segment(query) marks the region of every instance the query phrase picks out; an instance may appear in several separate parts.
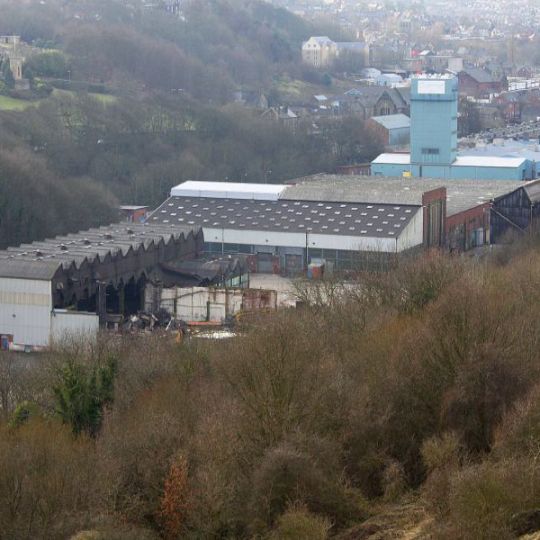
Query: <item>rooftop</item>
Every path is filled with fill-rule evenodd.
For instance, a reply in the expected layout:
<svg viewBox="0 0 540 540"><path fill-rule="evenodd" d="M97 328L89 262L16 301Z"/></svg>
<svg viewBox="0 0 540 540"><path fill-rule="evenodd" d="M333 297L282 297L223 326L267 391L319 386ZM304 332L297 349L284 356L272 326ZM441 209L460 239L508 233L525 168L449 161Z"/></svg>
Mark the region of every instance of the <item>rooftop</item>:
<svg viewBox="0 0 540 540"><path fill-rule="evenodd" d="M349 203L340 201L332 202L293 200L261 201L257 200L187 197L172 196L159 207L148 219L149 224L198 226L210 229L223 229L268 231L286 233L310 233L326 235L338 235L381 238L398 237L419 209L418 205L395 204Z"/></svg>
<svg viewBox="0 0 540 540"><path fill-rule="evenodd" d="M410 165L410 153L383 153L378 156L371 162L374 164L389 164Z"/></svg>
<svg viewBox="0 0 540 540"><path fill-rule="evenodd" d="M187 181L176 186L171 189L171 196L201 197L220 198L254 199L261 200L277 200L285 185L267 184L221 182Z"/></svg>
<svg viewBox="0 0 540 540"><path fill-rule="evenodd" d="M516 168L521 166L527 159L523 157L482 156L478 155L464 155L460 154L452 164L453 167L484 167L507 168ZM410 154L406 153L383 153L378 156L371 162L374 164L385 164L408 165L411 163L410 158Z"/></svg>
<svg viewBox="0 0 540 540"><path fill-rule="evenodd" d="M495 156L459 155L452 166L462 167L460 166L483 167L514 168L521 166L526 161L527 161L525 157L511 157Z"/></svg>
<svg viewBox="0 0 540 540"><path fill-rule="evenodd" d="M52 279L58 270L62 267L66 269L74 265L77 269L86 261L90 262L119 254L126 255L130 249L136 250L141 247L145 248L161 241L167 242L172 238L180 238L183 234L186 238L190 233L195 232L197 228L188 226L173 226L119 223L88 230L9 248L0 252L0 277L14 277L32 279Z"/></svg>
<svg viewBox="0 0 540 540"><path fill-rule="evenodd" d="M395 129L410 128L410 118L404 114L398 114L389 115L381 116L375 116L370 119L380 124L387 129Z"/></svg>
<svg viewBox="0 0 540 540"><path fill-rule="evenodd" d="M422 205L422 193L439 188L445 187L447 191L447 215L450 216L485 203L522 187L538 190L540 197L540 182L535 181L519 183L515 181L495 180L491 181L477 180L451 180L371 176L356 176L320 174L298 180L298 184L290 187L283 193L281 199L298 199L324 201L338 201L389 204L399 204Z"/></svg>

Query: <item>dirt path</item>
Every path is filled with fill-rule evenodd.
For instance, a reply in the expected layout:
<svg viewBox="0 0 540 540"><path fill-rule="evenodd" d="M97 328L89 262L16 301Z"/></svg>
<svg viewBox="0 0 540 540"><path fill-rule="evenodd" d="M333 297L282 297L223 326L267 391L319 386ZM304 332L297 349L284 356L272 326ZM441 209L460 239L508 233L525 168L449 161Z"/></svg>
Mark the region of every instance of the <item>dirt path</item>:
<svg viewBox="0 0 540 540"><path fill-rule="evenodd" d="M375 511L376 515L360 525L349 530L339 536L339 540L429 540L431 536L429 532L433 520L421 503L414 501L393 505L382 505Z"/></svg>

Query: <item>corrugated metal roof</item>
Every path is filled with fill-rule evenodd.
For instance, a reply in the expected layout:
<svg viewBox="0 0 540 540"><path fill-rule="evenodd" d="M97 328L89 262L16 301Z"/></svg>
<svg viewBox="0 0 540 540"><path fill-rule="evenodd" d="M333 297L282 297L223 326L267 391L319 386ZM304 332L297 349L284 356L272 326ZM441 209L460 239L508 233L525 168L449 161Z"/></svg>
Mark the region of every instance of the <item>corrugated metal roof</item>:
<svg viewBox="0 0 540 540"><path fill-rule="evenodd" d="M259 183L218 182L198 181L186 181L176 186L171 189L171 196L187 196L219 198L232 198L230 197L245 199L276 200L285 186L283 185Z"/></svg>
<svg viewBox="0 0 540 540"><path fill-rule="evenodd" d="M394 129L399 129L410 128L410 118L404 114L398 114L382 116L375 116L370 119L380 124L384 127L389 130Z"/></svg>
<svg viewBox="0 0 540 540"><path fill-rule="evenodd" d="M463 155L459 155L451 166L459 167L463 166L478 167L515 168L521 166L526 161L527 161L525 157L515 157L493 156Z"/></svg>
<svg viewBox="0 0 540 540"><path fill-rule="evenodd" d="M526 185L531 185L535 182L523 183L514 181L496 180L492 181L474 180L454 180L415 178L404 178L373 176L356 176L320 174L298 180L297 184L288 188L282 195L281 199L300 199L320 201L332 201L365 202L381 204L422 204L422 194L438 188L445 187L447 192L447 215L450 216L490 201L498 197L509 193Z"/></svg>
<svg viewBox="0 0 540 540"><path fill-rule="evenodd" d="M451 166L456 167L484 167L507 168L516 168L522 166L526 159L521 157L482 156L474 155L459 155ZM406 165L410 164L410 154L392 153L383 153L378 156L371 162L374 164L393 164Z"/></svg>
<svg viewBox="0 0 540 540"><path fill-rule="evenodd" d="M419 206L362 203L324 202L301 200L255 201L248 200L171 197L150 216L149 222L166 224L177 223L212 229L228 229L244 231L268 231L286 233L307 233L361 237L386 238L397 238L412 218L419 210Z"/></svg>
<svg viewBox="0 0 540 540"><path fill-rule="evenodd" d="M378 156L371 162L374 164L387 164L410 165L410 154L406 153L401 154L401 153L383 153Z"/></svg>
<svg viewBox="0 0 540 540"><path fill-rule="evenodd" d="M527 182L524 188L531 202L539 202L540 200L540 181L533 181L531 182Z"/></svg>
<svg viewBox="0 0 540 540"><path fill-rule="evenodd" d="M101 260L108 256L124 255L131 249L135 250L141 247L147 247L162 240L167 242L172 238L186 237L191 233L196 234L199 228L179 224L171 225L157 224L151 225L118 223L28 244L23 244L17 247L12 247L0 252L0 277L49 280L53 278L57 271L62 268L67 269L73 265L78 269L85 261L92 262L99 258Z"/></svg>

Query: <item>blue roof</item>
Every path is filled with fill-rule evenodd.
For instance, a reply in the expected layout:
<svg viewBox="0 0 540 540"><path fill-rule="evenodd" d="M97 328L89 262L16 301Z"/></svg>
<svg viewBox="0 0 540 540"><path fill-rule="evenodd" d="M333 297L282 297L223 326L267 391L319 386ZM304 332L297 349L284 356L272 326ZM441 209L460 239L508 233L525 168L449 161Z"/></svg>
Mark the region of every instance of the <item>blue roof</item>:
<svg viewBox="0 0 540 540"><path fill-rule="evenodd" d="M373 117L370 119L380 124L388 130L395 129L410 128L410 118L404 114L398 114Z"/></svg>

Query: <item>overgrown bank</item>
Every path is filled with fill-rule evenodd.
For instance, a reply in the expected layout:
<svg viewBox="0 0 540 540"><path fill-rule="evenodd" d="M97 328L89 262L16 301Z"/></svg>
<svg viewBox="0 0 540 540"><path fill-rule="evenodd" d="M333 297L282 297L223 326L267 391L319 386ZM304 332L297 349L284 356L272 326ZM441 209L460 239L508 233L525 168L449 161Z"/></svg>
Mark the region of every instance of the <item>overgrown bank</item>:
<svg viewBox="0 0 540 540"><path fill-rule="evenodd" d="M0 393L4 420L0 440L0 528L8 538L63 538L89 528L108 538L348 538L385 504L407 501L411 493L419 493L434 519L430 533L436 538L513 538L531 528L540 504L538 450L540 446L539 351L540 327L540 255L535 245L514 252L510 260L468 260L432 254L381 276L359 276L359 284L325 306L314 305L251 322L240 338L217 344L173 344L163 339L100 343L91 352L73 346L49 355L26 371L3 357Z"/></svg>

